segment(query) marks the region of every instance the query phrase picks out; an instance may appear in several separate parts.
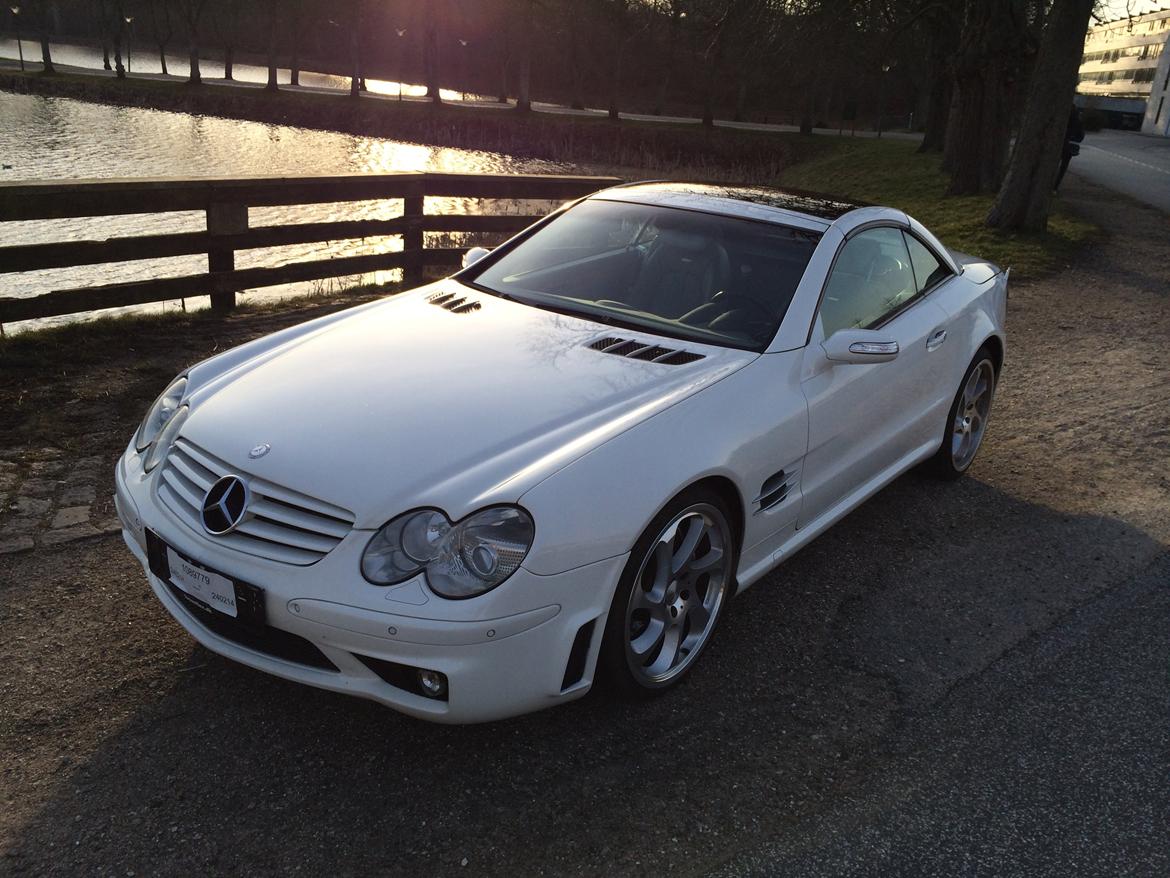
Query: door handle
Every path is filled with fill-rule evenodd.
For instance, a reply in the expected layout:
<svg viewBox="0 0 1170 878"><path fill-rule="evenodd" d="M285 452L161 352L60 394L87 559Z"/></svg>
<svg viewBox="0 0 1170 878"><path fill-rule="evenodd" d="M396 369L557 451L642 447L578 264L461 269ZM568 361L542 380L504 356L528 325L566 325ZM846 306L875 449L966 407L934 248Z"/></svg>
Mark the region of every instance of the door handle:
<svg viewBox="0 0 1170 878"><path fill-rule="evenodd" d="M933 351L939 348L945 341L947 337L947 331L944 329L938 329L928 338L926 347L928 351Z"/></svg>

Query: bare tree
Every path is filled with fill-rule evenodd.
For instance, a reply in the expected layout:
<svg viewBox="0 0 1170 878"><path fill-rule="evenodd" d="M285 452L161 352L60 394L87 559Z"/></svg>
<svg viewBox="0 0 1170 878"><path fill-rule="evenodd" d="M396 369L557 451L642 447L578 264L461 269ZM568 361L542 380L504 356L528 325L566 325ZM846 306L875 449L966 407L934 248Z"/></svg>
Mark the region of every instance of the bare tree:
<svg viewBox="0 0 1170 878"><path fill-rule="evenodd" d="M155 42L158 48L161 71L164 75L168 74L166 51L167 47L173 36L173 27L170 15L170 0L149 0L148 4L151 18L152 31Z"/></svg>
<svg viewBox="0 0 1170 878"><path fill-rule="evenodd" d="M49 37L50 25L49 0L35 0L33 7L34 19L41 45L42 55L42 73L47 74L52 74L56 72L52 61Z"/></svg>
<svg viewBox="0 0 1170 878"><path fill-rule="evenodd" d="M303 16L303 0L291 0L290 29L290 84L294 86L299 85L300 73L300 64L299 53L302 36Z"/></svg>
<svg viewBox="0 0 1170 878"><path fill-rule="evenodd" d="M202 16L208 0L179 0L181 13L187 28L189 41L189 54L190 72L188 82L192 84L200 84L202 80L200 70L199 43L199 27Z"/></svg>
<svg viewBox="0 0 1170 878"><path fill-rule="evenodd" d="M109 10L108 6L109 0L98 0L97 8L99 32L103 56L103 69L108 70L112 70L110 59L109 30Z"/></svg>
<svg viewBox="0 0 1170 878"><path fill-rule="evenodd" d="M120 79L126 79L126 72L122 56L122 48L125 41L126 27L125 7L124 0L114 0L114 12L116 17L114 23L114 66L116 77Z"/></svg>
<svg viewBox="0 0 1170 878"><path fill-rule="evenodd" d="M1044 29L1039 57L1031 78L1025 111L1005 178L987 220L989 226L1012 230L1041 231L1046 230L1055 180L1060 162L1084 44L1084 38L1095 0L1062 0L1053 5Z"/></svg>
<svg viewBox="0 0 1170 878"><path fill-rule="evenodd" d="M364 19L365 7L364 0L351 0L352 4L350 19L350 51L352 72L350 90L350 96L354 98L360 97L363 75L362 38L362 33L364 29Z"/></svg>
<svg viewBox="0 0 1170 878"><path fill-rule="evenodd" d="M241 31L241 22L242 0L223 0L214 9L213 20L216 32L223 46L224 64L224 79L230 81L234 79L234 68L235 54Z"/></svg>
<svg viewBox="0 0 1170 878"><path fill-rule="evenodd" d="M424 11L424 58L426 93L433 104L440 104L442 100L440 82L439 17L446 11L446 5L438 0L427 0Z"/></svg>
<svg viewBox="0 0 1170 878"><path fill-rule="evenodd" d="M279 90L277 53L280 18L278 4L279 0L268 0L267 7L268 42L267 57L267 81L265 89L273 92Z"/></svg>
<svg viewBox="0 0 1170 878"><path fill-rule="evenodd" d="M1020 70L1022 40L1025 25L1019 0L967 0L962 33L955 61L954 95L949 116L944 153L944 166L951 176L947 194L964 195L995 191L1002 181L1010 139L1012 100L1011 88Z"/></svg>

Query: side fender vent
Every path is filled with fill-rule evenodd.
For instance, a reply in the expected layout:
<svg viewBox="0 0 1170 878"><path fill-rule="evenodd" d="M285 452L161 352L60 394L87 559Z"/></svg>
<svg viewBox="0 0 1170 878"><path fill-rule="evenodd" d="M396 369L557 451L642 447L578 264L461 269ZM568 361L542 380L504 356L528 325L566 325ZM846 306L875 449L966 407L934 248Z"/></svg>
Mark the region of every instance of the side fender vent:
<svg viewBox="0 0 1170 878"><path fill-rule="evenodd" d="M782 503L788 496L792 486L795 482L795 473L791 473L781 470L764 481L759 493L753 502L757 505L756 513L765 511Z"/></svg>
<svg viewBox="0 0 1170 878"><path fill-rule="evenodd" d="M666 348L653 344L647 344L636 340L617 337L604 337L589 344L588 348L597 351L627 358L668 365L682 365L704 359L704 355L689 351Z"/></svg>
<svg viewBox="0 0 1170 878"><path fill-rule="evenodd" d="M450 293L440 293L428 297L427 301L432 304L441 307L455 314L464 314L479 310L482 306L480 302L466 297L460 297Z"/></svg>

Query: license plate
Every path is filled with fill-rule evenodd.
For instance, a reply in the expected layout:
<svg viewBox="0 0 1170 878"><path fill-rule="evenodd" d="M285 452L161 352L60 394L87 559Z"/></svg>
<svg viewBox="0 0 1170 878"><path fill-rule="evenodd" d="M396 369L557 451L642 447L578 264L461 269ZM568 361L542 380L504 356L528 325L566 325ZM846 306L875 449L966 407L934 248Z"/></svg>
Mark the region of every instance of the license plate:
<svg viewBox="0 0 1170 878"><path fill-rule="evenodd" d="M166 552L171 582L181 590L215 610L234 618L238 615L235 584L231 579L193 564L180 556L168 546Z"/></svg>

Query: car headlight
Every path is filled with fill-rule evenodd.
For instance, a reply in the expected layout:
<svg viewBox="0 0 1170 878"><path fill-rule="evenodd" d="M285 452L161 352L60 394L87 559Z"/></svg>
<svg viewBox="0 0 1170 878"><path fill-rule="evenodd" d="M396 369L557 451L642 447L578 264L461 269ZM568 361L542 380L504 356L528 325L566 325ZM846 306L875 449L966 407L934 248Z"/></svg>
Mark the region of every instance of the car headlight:
<svg viewBox="0 0 1170 878"><path fill-rule="evenodd" d="M174 415L170 417L150 448L144 463L144 472L150 472L159 464L166 455L178 434L189 413L189 406L181 406Z"/></svg>
<svg viewBox="0 0 1170 878"><path fill-rule="evenodd" d="M481 594L501 584L518 569L531 546L534 536L534 523L526 511L513 506L498 506L481 510L453 525L441 511L431 509L417 510L397 517L381 528L370 541L362 555L361 570L368 581L380 585L391 585L425 572L429 588L445 598L466 598Z"/></svg>
<svg viewBox="0 0 1170 878"><path fill-rule="evenodd" d="M188 382L185 375L174 380L152 405L143 420L136 435L135 442L136 449L141 453L151 446L178 409L186 392Z"/></svg>

